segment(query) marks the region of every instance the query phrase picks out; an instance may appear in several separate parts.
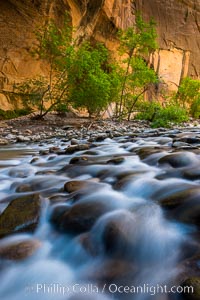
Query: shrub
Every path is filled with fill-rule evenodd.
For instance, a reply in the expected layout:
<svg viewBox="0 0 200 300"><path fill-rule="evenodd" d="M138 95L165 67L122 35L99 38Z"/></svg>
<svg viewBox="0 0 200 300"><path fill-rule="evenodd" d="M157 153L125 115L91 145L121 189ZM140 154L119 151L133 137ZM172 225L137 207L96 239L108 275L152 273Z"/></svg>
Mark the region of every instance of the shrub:
<svg viewBox="0 0 200 300"><path fill-rule="evenodd" d="M22 108L24 109L11 110L7 110L5 111L1 109L0 110L0 119L5 120L11 119L26 115L31 113L33 111L30 109L26 109Z"/></svg>
<svg viewBox="0 0 200 300"><path fill-rule="evenodd" d="M180 105L181 106L188 109L190 112L191 116L195 118L199 118L200 114L200 80L196 80L189 77L187 77L183 79L180 85L177 93L175 97L176 100Z"/></svg>
<svg viewBox="0 0 200 300"><path fill-rule="evenodd" d="M177 105L170 104L160 110L159 110L154 119L152 123L152 127L169 127L173 124L179 124L185 121L188 121L188 114L186 110L187 109L181 108Z"/></svg>
<svg viewBox="0 0 200 300"><path fill-rule="evenodd" d="M200 92L199 94L196 98L191 105L190 110L191 116L195 118L200 118Z"/></svg>
<svg viewBox="0 0 200 300"><path fill-rule="evenodd" d="M62 116L63 114L64 116L66 112L69 112L69 109L67 105L63 103L60 103L55 106L55 110L58 114Z"/></svg>
<svg viewBox="0 0 200 300"><path fill-rule="evenodd" d="M153 128L160 127L169 127L174 124L178 124L188 120L189 118L187 110L178 106L178 105L171 101L170 103L166 104L166 106L162 107L160 103L159 103L155 101L153 102L149 102L143 103L143 109L144 111L140 113L135 117L138 119L142 119L147 120L152 122L151 125Z"/></svg>
<svg viewBox="0 0 200 300"><path fill-rule="evenodd" d="M145 101L140 101L142 102L138 103L137 108L140 112L134 117L137 119L151 121L153 121L156 116L156 115L162 108L161 104L156 101L149 102Z"/></svg>

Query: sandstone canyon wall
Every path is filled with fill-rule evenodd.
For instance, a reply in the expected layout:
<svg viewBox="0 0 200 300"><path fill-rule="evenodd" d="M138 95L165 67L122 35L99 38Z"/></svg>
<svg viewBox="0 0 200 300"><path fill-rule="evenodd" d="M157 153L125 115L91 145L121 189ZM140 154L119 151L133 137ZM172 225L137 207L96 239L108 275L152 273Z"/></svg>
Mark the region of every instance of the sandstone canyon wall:
<svg viewBox="0 0 200 300"><path fill-rule="evenodd" d="M32 57L31 52L32 47L35 41L35 36L34 31L49 18L53 18L58 22L62 23L62 18L65 10L69 10L69 6L61 0L46 0L42 1L38 0L0 0L0 109L9 109L18 108L20 105L20 101L16 101L16 96L13 92L13 85L18 82L22 81L26 78L30 78L38 74L45 75L48 66L43 62L37 61Z"/></svg>
<svg viewBox="0 0 200 300"><path fill-rule="evenodd" d="M31 55L30 51L34 42L34 29L52 17L61 27L65 10L69 11L71 16L73 25L77 27L77 34L81 40L89 36L95 39L105 42L106 46L114 52L117 46L116 32L118 28L126 28L134 25L135 15L136 11L140 11L146 21L153 17L157 24L157 29L159 46L159 50L152 56L151 60L161 79L168 84L169 89L175 89L179 84L181 78L188 75L195 78L200 78L200 0L40 0L0 0L0 109L6 109L13 108L13 105L17 106L17 102L12 102L13 88L13 84L27 78L32 77L38 74L45 74L47 67L44 62L34 60Z"/></svg>
<svg viewBox="0 0 200 300"><path fill-rule="evenodd" d="M143 0L136 0L136 9L142 12L144 19L148 19L152 15L157 24L157 30L159 47L159 51L154 55L153 60L155 69L157 70L163 80L168 83L169 87L172 89L176 88L179 84L182 77L189 76L200 79L200 0L153 0L149 1Z"/></svg>

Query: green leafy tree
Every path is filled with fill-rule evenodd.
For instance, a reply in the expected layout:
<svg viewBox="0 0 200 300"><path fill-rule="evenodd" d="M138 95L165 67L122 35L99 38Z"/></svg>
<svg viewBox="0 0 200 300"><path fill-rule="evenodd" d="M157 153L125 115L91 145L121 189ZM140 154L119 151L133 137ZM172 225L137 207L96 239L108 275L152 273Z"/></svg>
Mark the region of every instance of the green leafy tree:
<svg viewBox="0 0 200 300"><path fill-rule="evenodd" d="M200 80L191 79L190 77L187 77L183 79L178 89L178 91L175 97L176 101L184 108L185 108L189 109L192 116L192 117L199 118L200 114Z"/></svg>
<svg viewBox="0 0 200 300"><path fill-rule="evenodd" d="M70 24L68 16L66 16L63 27L59 28L51 19L48 24L40 28L36 32L36 44L32 52L36 59L44 60L48 63L49 67L48 77L38 76L15 86L15 88L18 92L23 94L25 101L39 110L39 118L43 117L54 108L61 105L67 105L68 91L68 84L67 77L71 62L71 58L75 51L74 42L72 39L72 35L73 29Z"/></svg>
<svg viewBox="0 0 200 300"><path fill-rule="evenodd" d="M154 71L148 67L147 61L146 63L143 57L150 55L157 47L156 39L155 24L153 20L148 23L144 22L141 16L139 14L136 18L136 22L135 27L131 27L124 31L120 31L120 51L122 55L126 54L127 58L122 62L126 64L125 72L123 77L119 107L118 115L121 116L123 108L128 108L128 119L130 119L131 113L135 104L140 97L144 94L147 89L149 84L157 82L157 77Z"/></svg>
<svg viewBox="0 0 200 300"><path fill-rule="evenodd" d="M26 81L16 87L20 93L22 93L26 102L27 103L39 109L39 118L43 117L53 108L58 110L59 112L65 110L65 106L71 104L76 108L86 108L90 116L97 114L104 109L106 109L107 105L118 96L120 83L120 76L116 69L117 65L111 61L108 50L103 44L97 43L94 45L88 42L84 42L78 47L75 40L72 39L72 34L74 30L69 23L67 18L62 29L58 28L52 20L45 27L38 30L36 34L37 38L37 42L33 52L36 58L46 60L49 65L49 76L46 78L40 76ZM47 103L50 106L46 109Z"/></svg>
<svg viewBox="0 0 200 300"><path fill-rule="evenodd" d="M109 103L115 98L120 81L116 71L114 65L108 63L109 57L109 53L103 44L98 43L94 46L87 42L84 42L78 49L75 54L68 73L69 85L69 100L75 108L86 108L90 116L97 115L108 106Z"/></svg>
<svg viewBox="0 0 200 300"><path fill-rule="evenodd" d="M142 98L143 94L147 91L150 84L157 82L157 77L154 70L150 68L147 66L145 61L140 57L134 57L131 61L131 65L132 71L129 76L128 81L129 81L128 88L129 92L130 90L130 94L127 93L126 98L126 102L125 100L124 106L127 110L128 114L128 120L130 120L131 114L138 100Z"/></svg>

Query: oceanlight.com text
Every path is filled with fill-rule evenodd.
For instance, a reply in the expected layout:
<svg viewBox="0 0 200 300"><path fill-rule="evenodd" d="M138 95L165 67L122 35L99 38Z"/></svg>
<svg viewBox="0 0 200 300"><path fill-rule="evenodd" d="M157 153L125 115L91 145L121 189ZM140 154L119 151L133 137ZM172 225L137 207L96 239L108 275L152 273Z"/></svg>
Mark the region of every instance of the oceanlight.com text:
<svg viewBox="0 0 200 300"><path fill-rule="evenodd" d="M144 284L136 286L137 285L119 285L114 283L110 284L106 284L99 286L95 284L86 284L78 283L67 285L56 283L46 284L48 283L37 283L34 285L30 285L26 286L26 293L47 294L77 294L95 294L100 293L117 294L147 294L151 295L162 294L193 294L194 290L193 286L171 286L156 284L157 285Z"/></svg>

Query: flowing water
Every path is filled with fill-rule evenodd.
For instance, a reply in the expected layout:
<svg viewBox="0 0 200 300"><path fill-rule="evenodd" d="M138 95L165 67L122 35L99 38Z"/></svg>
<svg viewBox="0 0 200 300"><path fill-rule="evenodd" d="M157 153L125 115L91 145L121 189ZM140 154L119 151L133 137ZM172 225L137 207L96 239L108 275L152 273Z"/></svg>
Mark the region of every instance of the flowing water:
<svg viewBox="0 0 200 300"><path fill-rule="evenodd" d="M32 241L37 246L35 251L23 259L13 259L12 254L2 257L0 267L1 282L0 299L8 300L41 299L71 300L92 299L127 299L146 300L153 299L160 300L181 299L178 293L172 294L161 291L161 287L166 286L168 292L172 286L179 284L182 262L199 252L197 214L199 207L200 184L198 174L200 163L200 157L198 152L188 150L174 151L170 137L128 139L126 136L97 143L88 151L79 151L72 154L63 154L49 153L39 156L39 151L58 146L60 150L67 148L68 143L55 139L52 144L16 145L0 148L0 209L3 214L14 200L22 196L29 196L39 193L41 204L39 222L36 229L30 232L27 219L25 224L17 224L11 233L1 239L0 254L7 247L9 253L9 246ZM190 179L186 176L189 172L195 175ZM187 191L190 198L182 199ZM187 199L191 200L188 211L187 207ZM18 220L14 210L12 218ZM136 293L136 287L142 288ZM0 218L0 226L4 226Z"/></svg>

